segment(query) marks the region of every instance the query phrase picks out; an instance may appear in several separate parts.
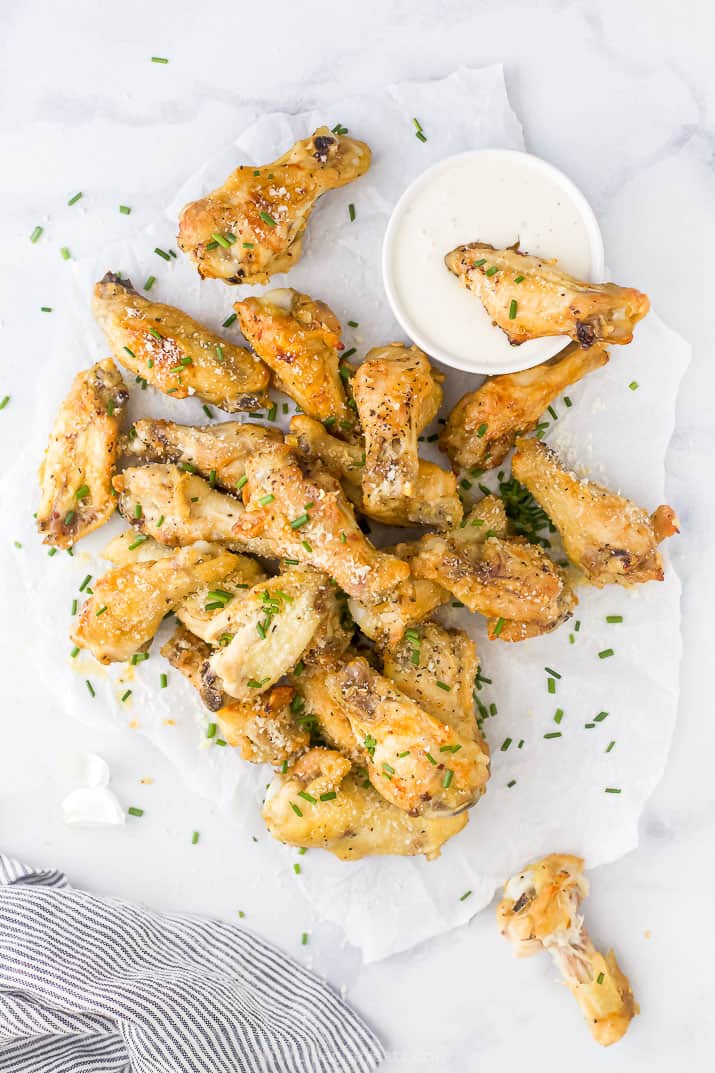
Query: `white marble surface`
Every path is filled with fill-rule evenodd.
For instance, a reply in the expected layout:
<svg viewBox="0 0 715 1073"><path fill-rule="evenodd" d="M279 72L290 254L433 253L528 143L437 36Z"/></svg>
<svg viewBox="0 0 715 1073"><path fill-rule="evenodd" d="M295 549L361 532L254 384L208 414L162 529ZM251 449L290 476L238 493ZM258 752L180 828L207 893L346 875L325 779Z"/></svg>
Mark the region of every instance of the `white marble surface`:
<svg viewBox="0 0 715 1073"><path fill-rule="evenodd" d="M613 273L648 290L661 315L694 343L695 357L680 396L678 428L671 447L669 500L678 507L685 529L671 552L684 581L685 654L680 718L668 769L643 818L639 850L594 874L589 913L595 937L614 944L633 982L644 1011L623 1043L605 1055L596 1049L546 961L513 963L488 911L446 937L366 969L334 930L313 919L293 883L278 873L270 889L256 881L251 858L262 846L220 818L199 798L190 798L160 757L136 737L91 731L57 716L38 650L38 675L21 681L5 660L0 750L0 848L32 862L64 866L75 882L163 907L231 916L245 910L247 924L311 964L347 993L380 1032L389 1051L387 1073L454 1069L466 1073L522 1059L540 1071L578 1066L582 1070L711 1070L715 1038L708 982L715 946L710 920L715 800L709 610L714 592L704 564L715 533L715 511L707 467L714 449L709 395L715 385L709 350L714 276L704 253L714 245L712 12L705 0L561 3L365 0L357 5L276 0L269 8L217 0L201 8L169 2L107 4L5 0L2 11L0 211L3 215L0 394L13 396L0 418L3 458L10 458L19 442L61 306L64 244L79 258L147 223L187 173L214 151L217 125L233 137L249 102L290 108L310 105L304 86L316 81L348 92L401 78L439 76L458 66L504 61L510 97L524 124L529 147L565 169L586 192L599 216ZM62 828L53 773L60 750L89 747L109 759L122 800L146 807L146 816L117 833L79 832ZM2 627L8 637L20 608L2 608ZM27 236L38 222L47 230L34 247ZM12 570L15 549L4 548L1 569ZM64 203L79 189L86 196L70 209ZM150 64L151 54L170 57L168 66ZM119 202L133 206L131 217L118 214ZM199 846L189 844L194 828L203 833ZM312 933L309 947L299 945L304 929Z"/></svg>

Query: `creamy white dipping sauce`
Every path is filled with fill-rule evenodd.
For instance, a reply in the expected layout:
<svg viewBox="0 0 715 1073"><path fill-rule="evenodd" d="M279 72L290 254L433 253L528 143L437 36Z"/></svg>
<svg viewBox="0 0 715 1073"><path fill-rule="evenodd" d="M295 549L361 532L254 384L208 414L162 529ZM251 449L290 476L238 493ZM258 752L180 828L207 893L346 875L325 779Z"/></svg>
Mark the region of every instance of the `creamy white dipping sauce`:
<svg viewBox="0 0 715 1073"><path fill-rule="evenodd" d="M492 324L478 297L466 290L444 264L444 256L457 246L478 240L503 248L519 241L522 252L557 259L560 267L578 278L597 281L603 274L603 246L598 226L587 202L573 184L548 164L527 154L503 150L487 150L461 154L442 162L422 175L403 195L388 225L383 253L384 282L396 316L411 339L433 357L467 371L500 372L530 367L558 352L569 341L563 337L540 338L512 348L503 332Z"/></svg>

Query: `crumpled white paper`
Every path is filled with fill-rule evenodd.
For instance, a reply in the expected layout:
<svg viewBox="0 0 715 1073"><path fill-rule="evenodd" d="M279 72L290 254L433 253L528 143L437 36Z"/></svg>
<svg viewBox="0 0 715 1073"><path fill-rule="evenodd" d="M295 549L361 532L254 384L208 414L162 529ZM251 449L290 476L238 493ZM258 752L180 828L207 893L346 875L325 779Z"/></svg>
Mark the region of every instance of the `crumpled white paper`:
<svg viewBox="0 0 715 1073"><path fill-rule="evenodd" d="M3 502L15 505L0 521L5 548L20 540L15 569L3 571L5 606L24 608L15 628L16 659L31 671L42 635L42 666L55 700L66 712L88 722L110 722L148 736L175 764L189 786L231 812L242 825L257 831L267 771L245 764L231 748L202 748L206 716L195 693L160 658L156 641L150 660L136 667L100 667L87 653L70 659L69 608L83 577L107 568L96 555L122 525L116 520L80 543L72 559L62 552L50 558L31 527L37 498L34 476L54 413L75 372L108 353L90 314L91 285L109 269L123 271L139 288L150 274L158 277L151 296L180 306L217 330L238 297L264 288L229 288L217 281L202 281L183 255L165 264L152 250L175 248L176 219L182 204L219 184L238 163L267 163L319 125L341 123L373 147L373 166L362 180L323 198L310 221L301 264L271 285L290 285L326 300L343 322L358 321L358 329L345 328L344 341L361 355L371 346L402 338L383 294L380 269L381 240L390 211L407 184L426 168L452 152L485 147L523 148L522 129L507 100L500 66L479 70L461 69L442 81L405 83L345 101L328 101L310 114L265 114L185 185L160 221L137 238L76 266L72 309L39 389L36 420L28 449L1 481ZM497 713L484 724L494 757L487 795L471 813L468 828L446 846L439 861L380 858L348 864L314 851L299 881L320 915L338 924L369 961L384 957L464 922L489 902L498 883L527 860L550 850L582 853L589 868L614 859L636 846L638 815L664 770L675 719L680 651L678 578L670 567L665 580L629 593L614 586L602 591L581 589L577 620L549 636L516 645L488 642L480 619L448 608L445 619L474 633L485 675L493 681L479 695ZM558 418L548 436L570 459L650 509L664 501L665 462L679 384L689 359L689 347L651 312L629 347L614 347L610 364L570 390L572 408L556 403ZM206 421L198 400L177 401L136 389L131 377L131 415L165 416L185 423ZM445 412L463 392L476 386L478 378L447 370ZM277 853L291 869L295 854L263 841L265 857L254 860L269 881ZM555 695L547 693L546 666L560 672ZM418 117L428 140L424 144L415 137L412 117ZM170 688L159 689L159 674L169 670ZM623 614L623 624L608 625L605 615ZM583 727L602 711L608 713L591 730ZM83 680L91 679L97 695L92 699ZM558 728L553 719L557 707L565 713ZM349 221L348 203L356 205L355 223ZM559 729L563 737L545 740L544 734ZM598 659L605 648L614 648L613 658ZM241 339L234 325L226 336Z"/></svg>

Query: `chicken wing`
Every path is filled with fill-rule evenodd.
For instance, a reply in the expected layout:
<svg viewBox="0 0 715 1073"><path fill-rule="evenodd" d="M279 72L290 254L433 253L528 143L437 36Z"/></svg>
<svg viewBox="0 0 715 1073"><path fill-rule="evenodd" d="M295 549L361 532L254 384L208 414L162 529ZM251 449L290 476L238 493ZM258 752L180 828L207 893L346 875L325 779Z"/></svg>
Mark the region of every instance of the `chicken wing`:
<svg viewBox="0 0 715 1073"><path fill-rule="evenodd" d="M519 372L488 378L476 391L464 395L452 411L440 435L439 445L448 455L456 469L476 467L483 470L498 466L514 445L517 436L536 428L540 417L552 401L569 386L609 361L608 352L599 344L584 350L576 344L572 344L551 362Z"/></svg>
<svg viewBox="0 0 715 1073"><path fill-rule="evenodd" d="M136 563L111 569L93 584L93 594L85 603L70 637L77 647L89 649L98 661L104 664L126 660L149 645L165 616L192 592L205 583L218 584L235 570L235 557L229 552L216 553L212 550L199 545L179 550L172 556L152 562Z"/></svg>
<svg viewBox="0 0 715 1073"><path fill-rule="evenodd" d="M242 410L256 410L267 404L266 392L270 376L269 370L258 357L216 335L177 308L149 300L138 294L129 281L108 272L94 288L93 313L105 334L115 357L139 379L178 400L194 395L230 413Z"/></svg>
<svg viewBox="0 0 715 1073"><path fill-rule="evenodd" d="M297 415L291 420L290 431L285 440L307 460L318 463L342 483L347 496L360 512L384 524L394 526L427 525L442 529L457 526L462 515L462 505L456 490L456 480L453 474L426 460L419 459L414 497L379 504L378 512L374 513L362 494L362 481L365 470L365 452L360 445L346 443L329 434L319 422L307 416Z"/></svg>
<svg viewBox="0 0 715 1073"><path fill-rule="evenodd" d="M379 520L398 514L409 514L409 501L418 497L424 501L419 488L419 461L417 451L417 435L437 414L442 398L442 390L426 356L414 346L409 349L399 343L371 350L352 380L353 392L365 438L365 464L362 476L362 493L366 511ZM461 505L456 493L456 482L453 475L444 473L443 478L451 493L452 505L451 513L458 519L461 515Z"/></svg>
<svg viewBox="0 0 715 1073"><path fill-rule="evenodd" d="M370 149L365 143L332 133L327 127L319 127L310 138L298 142L279 159L265 166L239 166L220 187L184 208L179 219L178 245L196 265L201 278L219 278L230 284L266 283L272 275L289 271L300 260L303 235L316 200L327 191L341 187L364 175L370 164Z"/></svg>
<svg viewBox="0 0 715 1073"><path fill-rule="evenodd" d="M435 622L427 621L418 628L408 630L400 644L393 650L385 653L383 671L399 690L421 707L453 729L462 737L478 743L485 748L475 717L473 695L475 679L479 665L475 643L465 632L455 629L447 629Z"/></svg>
<svg viewBox="0 0 715 1073"><path fill-rule="evenodd" d="M503 330L512 345L518 345L527 340L547 336L569 336L586 349L598 342L609 344L626 344L632 340L635 326L649 311L649 301L646 295L632 288L624 288L611 283L593 284L577 280L555 267L555 263L522 253L515 248L497 249L486 243L474 242L456 248L445 256L445 264L466 288L478 296L491 320Z"/></svg>
<svg viewBox="0 0 715 1073"><path fill-rule="evenodd" d="M443 844L467 825L468 813L436 817L412 816L391 804L351 767L350 761L337 752L317 747L303 755L286 774L276 775L268 791L262 814L270 834L281 842L300 847L326 849L341 860L358 860L366 856L388 854L410 856L422 854L429 860L437 859Z"/></svg>
<svg viewBox="0 0 715 1073"><path fill-rule="evenodd" d="M338 657L322 655L296 667L288 680L296 692L295 706L315 728L319 738L331 748L342 753L355 763L365 767L365 749L357 740L341 703L338 703L328 687L328 678L339 671L346 662L347 652Z"/></svg>
<svg viewBox="0 0 715 1073"><path fill-rule="evenodd" d="M313 651L340 651L347 647L350 637L342 624L342 607L334 586L324 574L309 567L295 567L278 576L259 583L249 590L236 606L227 635L221 641L224 647L215 652L204 669L202 696L209 707L215 707L212 695L217 689L241 700L248 701L274 684L294 667L304 654Z"/></svg>
<svg viewBox="0 0 715 1073"><path fill-rule="evenodd" d="M632 1018L640 1012L627 978L620 969L612 950L604 957L593 945L580 912L580 906L589 889L583 873L583 859L565 854L552 854L526 867L508 881L504 889L504 896L497 908L497 920L502 934L510 940L516 957L530 956L543 949L548 950L569 989L576 999L588 1023L593 1038L604 1047L616 1042L626 1033Z"/></svg>
<svg viewBox="0 0 715 1073"><path fill-rule="evenodd" d="M232 746L238 747L243 759L253 763L280 764L291 759L308 747L310 740L309 732L298 725L292 709L294 690L287 686L277 686L244 702L224 697L224 703L214 714L222 739ZM211 654L211 647L190 632L181 624L161 650L161 654L200 692L202 683L201 670Z"/></svg>
<svg viewBox="0 0 715 1073"><path fill-rule="evenodd" d="M220 542L236 550L249 550L259 554L271 555L271 549L259 538L240 537L235 531L235 525L244 513L243 504L238 498L215 490L207 481L174 465L155 463L144 466L127 468L113 480L118 495L117 504L120 513L138 532L170 546L190 545L197 541Z"/></svg>
<svg viewBox="0 0 715 1073"><path fill-rule="evenodd" d="M631 501L565 469L553 449L533 438L518 439L512 466L513 474L529 491L548 514L560 535L568 558L581 569L590 582L600 588L610 583L617 583L626 587L652 580L664 580L663 563L656 545L680 530L675 510L663 504L651 515Z"/></svg>
<svg viewBox="0 0 715 1073"><path fill-rule="evenodd" d="M140 419L134 425L125 443L125 451L146 461L179 463L189 472L195 472L209 480L212 485L234 492L245 473L245 461L263 440L281 441L283 436L278 429L232 421L201 427L183 425L164 420Z"/></svg>
<svg viewBox="0 0 715 1073"><path fill-rule="evenodd" d="M260 297L250 297L234 305L242 332L256 353L273 370L275 386L288 395L308 414L344 435L353 431L356 421L353 411L348 408L343 383L339 374L339 353L343 348L339 321L325 303L313 299L290 288L273 290Z"/></svg>
<svg viewBox="0 0 715 1073"><path fill-rule="evenodd" d="M389 593L409 574L409 567L393 556L377 551L365 537L356 523L352 509L337 481L326 473L308 477L301 471L296 454L286 444L265 444L246 464L247 483L243 490L247 511L237 520L235 538L246 541L247 548L257 539L266 542L278 557L288 557L323 570L336 580L345 592L369 602L375 602Z"/></svg>
<svg viewBox="0 0 715 1073"><path fill-rule="evenodd" d="M445 588L472 611L485 615L490 639L499 638L504 641L519 641L551 631L570 617L577 601L563 570L554 563L541 548L517 538L506 538L485 527L477 506L467 518L465 526L445 535L427 534L415 544L411 566L415 576L426 578ZM486 509L492 512L491 503Z"/></svg>
<svg viewBox="0 0 715 1073"><path fill-rule="evenodd" d="M370 779L385 799L413 815L431 816L456 813L472 805L484 791L489 772L489 755L475 739L465 737L419 706L384 677L371 668L364 658L356 658L328 679L328 687L338 702L342 698L344 709L357 739L365 748Z"/></svg>
<svg viewBox="0 0 715 1073"><path fill-rule="evenodd" d="M77 374L71 388L56 417L46 452L39 471L41 498L36 517L39 532L45 534L44 543L66 548L107 521L115 509L111 480L118 456L118 440L122 408L128 397L126 387L113 361L108 358Z"/></svg>

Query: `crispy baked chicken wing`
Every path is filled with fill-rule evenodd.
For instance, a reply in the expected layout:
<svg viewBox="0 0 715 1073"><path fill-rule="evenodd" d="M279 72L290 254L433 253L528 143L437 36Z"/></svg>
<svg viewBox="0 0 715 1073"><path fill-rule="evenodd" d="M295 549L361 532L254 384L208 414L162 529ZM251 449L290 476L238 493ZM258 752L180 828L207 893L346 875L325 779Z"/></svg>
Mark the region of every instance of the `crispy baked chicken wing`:
<svg viewBox="0 0 715 1073"><path fill-rule="evenodd" d="M653 580L663 580L663 562L656 545L680 530L675 510L663 504L651 515L631 501L565 469L553 449L536 439L524 438L518 440L512 467L513 474L529 491L548 514L560 535L568 558L581 569L590 582L600 588L611 582L629 586Z"/></svg>
<svg viewBox="0 0 715 1073"><path fill-rule="evenodd" d="M342 624L343 607L330 580L321 571L299 566L252 587L240 601L235 601L235 610L226 634L219 639L223 647L214 653L204 670L202 696L209 707L214 708L213 694L217 689L246 702L274 684L294 667L304 654L313 651L340 651L347 647L350 637Z"/></svg>
<svg viewBox="0 0 715 1073"><path fill-rule="evenodd" d="M365 748L370 779L387 800L414 815L431 816L456 813L472 805L484 791L489 772L488 754L474 738L465 737L419 706L387 679L378 673L362 658L356 658L328 679L328 686L337 701L342 698L347 716L357 739Z"/></svg>
<svg viewBox="0 0 715 1073"><path fill-rule="evenodd" d="M588 884L583 874L583 859L571 855L552 854L526 867L508 881L504 889L504 896L497 908L497 919L501 932L510 940L516 957L529 956L543 949L549 951L565 983L578 1002L595 1040L605 1047L618 1041L626 1032L632 1018L640 1012L627 978L620 969L612 950L604 956L593 945L580 912L581 902L588 893Z"/></svg>
<svg viewBox="0 0 715 1073"><path fill-rule="evenodd" d="M471 610L486 616L490 640L498 637L505 641L519 641L551 631L570 617L577 601L563 570L554 563L541 548L518 538L506 538L484 524L483 511L487 517L500 514L491 501L496 497L487 497L467 517L465 526L444 535L426 534L414 545L411 567L415 576L426 578L445 588Z"/></svg>
<svg viewBox="0 0 715 1073"><path fill-rule="evenodd" d="M351 767L350 761L339 752L316 747L303 755L286 774L276 775L267 795L262 814L271 835L278 840L295 846L326 849L342 860L358 860L366 856L391 854L409 856L423 854L429 861L438 857L443 844L466 825L468 814L435 817L413 816L391 804Z"/></svg>
<svg viewBox="0 0 715 1073"><path fill-rule="evenodd" d="M138 294L129 281L109 273L95 285L93 307L94 317L105 333L115 358L139 377L172 398L181 399L194 395L230 413L245 410L256 410L267 403L266 391L270 375L267 366L247 350L229 343L175 307L151 301Z"/></svg>
<svg viewBox="0 0 715 1073"><path fill-rule="evenodd" d="M362 494L362 482L365 471L365 452L361 445L346 443L331 435L318 421L303 415L296 415L292 420L286 442L293 447L307 460L319 464L340 480L348 497L360 512L386 525L403 526L419 524L447 528L457 525L462 515L462 506L456 491L456 480L453 474L426 460L419 459L414 496L380 504L376 514Z"/></svg>
<svg viewBox="0 0 715 1073"><path fill-rule="evenodd" d="M356 421L354 413L348 407L342 381L338 371L340 351L343 347L339 322L327 305L289 288L273 290L259 297L250 297L234 304L242 333L257 354L273 370L275 386L293 398L305 413L331 426L339 435L353 432Z"/></svg>
<svg viewBox="0 0 715 1073"><path fill-rule="evenodd" d="M451 412L439 440L439 447L447 453L455 468L478 468L483 470L498 466L513 446L517 436L536 428L540 417L555 398L569 386L609 361L608 352L599 344L584 350L576 344L572 344L551 362L516 373L490 377L474 392L464 395Z"/></svg>
<svg viewBox="0 0 715 1073"><path fill-rule="evenodd" d="M352 380L353 393L365 439L365 463L362 475L362 496L366 512L378 520L387 520L396 515L409 520L416 520L412 515L424 516L424 505L430 493L420 489L420 467L417 449L417 435L437 414L442 398L442 390L426 356L416 347L407 348L399 343L371 350ZM457 524L462 514L453 474L442 471L441 504L441 520L444 527ZM410 511L410 502L418 499L422 504L421 510Z"/></svg>
<svg viewBox="0 0 715 1073"><path fill-rule="evenodd" d="M311 137L300 141L273 163L259 167L249 165L239 166L220 187L200 199L185 206L179 220L178 245L196 265L202 278L219 278L230 284L266 283L272 275L289 271L301 257L302 238L316 200L327 191L341 187L360 177L369 167L371 154L368 145L354 139L333 134L327 127L319 127Z"/></svg>
<svg viewBox="0 0 715 1073"><path fill-rule="evenodd" d="M259 554L271 554L271 549L258 538L240 537L235 530L235 525L244 513L244 507L240 499L212 488L209 482L172 464L153 463L145 466L130 467L114 478L114 486L118 494L117 504L120 513L138 532L170 546L190 545L197 541L220 542L237 550L249 550Z"/></svg>
<svg viewBox="0 0 715 1073"><path fill-rule="evenodd" d="M475 642L464 632L457 629L447 629L435 622L429 621L409 630L399 645L384 655L384 675L393 682L398 689L421 707L453 729L463 738L477 742L484 748L483 740L475 718L473 697L474 683L479 665Z"/></svg>
<svg viewBox="0 0 715 1073"><path fill-rule="evenodd" d="M140 419L134 425L125 443L125 451L146 461L177 463L209 480L213 486L235 492L245 472L245 460L252 455L261 442L266 440L281 441L283 436L278 429L232 421L200 427L177 424L169 421L153 419Z"/></svg>
<svg viewBox="0 0 715 1073"><path fill-rule="evenodd" d="M128 397L126 387L113 361L107 359L76 375L69 393L58 412L39 472L41 498L36 517L39 532L45 534L44 543L66 548L107 521L115 509L111 481L118 455L118 442L122 408Z"/></svg>
<svg viewBox="0 0 715 1073"><path fill-rule="evenodd" d="M224 703L214 714L222 737L228 744L239 748L243 759L253 763L279 764L291 759L308 747L311 735L299 726L291 708L295 692L288 686L276 686L243 702L230 698L224 698ZM212 651L209 645L189 632L183 625L179 625L169 640L161 649L161 654L200 692L202 685L201 672Z"/></svg>
<svg viewBox="0 0 715 1073"><path fill-rule="evenodd" d="M174 555L153 562L135 563L111 569L93 584L93 594L84 604L71 634L73 643L80 648L89 649L98 661L105 664L129 659L132 655L148 646L165 616L192 592L205 583L218 584L235 570L235 557L229 552L218 553L201 545L179 549Z"/></svg>
<svg viewBox="0 0 715 1073"><path fill-rule="evenodd" d="M486 243L474 242L456 248L445 256L446 266L466 288L478 296L492 321L504 331L513 346L528 340L546 336L565 335L577 341L584 349L600 342L607 344L626 344L632 340L635 326L649 311L649 301L646 295L632 288L624 288L611 283L595 284L577 280L557 268L555 263L522 253L515 248L497 249Z"/></svg>
<svg viewBox="0 0 715 1073"><path fill-rule="evenodd" d="M350 595L374 602L387 595L409 574L409 567L394 556L376 550L364 536L355 520L353 511L338 482L328 474L305 475L299 466L297 456L287 444L264 444L246 464L247 483L243 490L247 510L237 521L235 533L238 540L245 540L248 548L255 539L266 542L277 556L290 558L325 571Z"/></svg>

